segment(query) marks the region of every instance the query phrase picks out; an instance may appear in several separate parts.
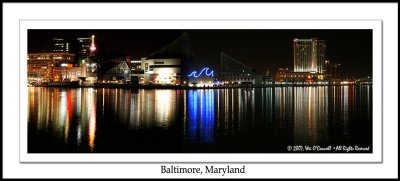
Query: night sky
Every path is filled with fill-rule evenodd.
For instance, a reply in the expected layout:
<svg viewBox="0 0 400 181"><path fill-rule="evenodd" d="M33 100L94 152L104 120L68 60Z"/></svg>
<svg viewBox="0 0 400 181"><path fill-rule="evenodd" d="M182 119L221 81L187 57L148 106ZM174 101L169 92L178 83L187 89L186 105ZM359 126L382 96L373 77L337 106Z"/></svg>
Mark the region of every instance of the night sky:
<svg viewBox="0 0 400 181"><path fill-rule="evenodd" d="M53 37L63 38L72 43L79 37L90 37L93 33L96 37L96 45L99 51L107 53L118 52L122 52L135 58L146 57L179 37L182 33L187 32L189 36L192 48L195 54L195 60L192 65L199 66L207 66L218 70L220 67L220 50L234 58L251 67L256 69L258 73L264 73L267 68L273 73L280 67L286 67L293 68L293 38L317 38L326 41L326 55L327 59L334 63L340 63L343 71L352 75L365 77L372 75L372 30L252 30L242 30L28 30L28 53L42 52L49 51Z"/></svg>

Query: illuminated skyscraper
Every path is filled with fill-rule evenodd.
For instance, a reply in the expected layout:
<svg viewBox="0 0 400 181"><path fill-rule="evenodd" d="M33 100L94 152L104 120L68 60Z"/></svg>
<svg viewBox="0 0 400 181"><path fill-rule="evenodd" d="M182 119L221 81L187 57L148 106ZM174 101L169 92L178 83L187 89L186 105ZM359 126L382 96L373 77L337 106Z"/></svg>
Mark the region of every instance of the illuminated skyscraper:
<svg viewBox="0 0 400 181"><path fill-rule="evenodd" d="M325 59L325 51L326 47L325 42L324 40L318 40L317 38L307 39L299 39L295 38L293 41L294 55L294 72L312 72L323 73L323 70L324 66L323 66Z"/></svg>
<svg viewBox="0 0 400 181"><path fill-rule="evenodd" d="M86 57L89 56L90 52L91 40L90 38L77 38L77 52L78 56L82 56Z"/></svg>
<svg viewBox="0 0 400 181"><path fill-rule="evenodd" d="M69 43L64 40L65 39L59 38L53 38L52 51L55 52L69 52Z"/></svg>
<svg viewBox="0 0 400 181"><path fill-rule="evenodd" d="M93 34L91 37L81 38L77 38L77 51L78 56L87 58L85 57L93 56L96 49L95 42L95 37Z"/></svg>
<svg viewBox="0 0 400 181"><path fill-rule="evenodd" d="M95 37L93 34L91 37L79 38L77 38L77 52L79 65L80 65L82 69L81 72L82 77L86 77L86 81L93 82L95 82L97 78L96 79L97 63L94 61L95 57L95 53L96 49L95 42Z"/></svg>

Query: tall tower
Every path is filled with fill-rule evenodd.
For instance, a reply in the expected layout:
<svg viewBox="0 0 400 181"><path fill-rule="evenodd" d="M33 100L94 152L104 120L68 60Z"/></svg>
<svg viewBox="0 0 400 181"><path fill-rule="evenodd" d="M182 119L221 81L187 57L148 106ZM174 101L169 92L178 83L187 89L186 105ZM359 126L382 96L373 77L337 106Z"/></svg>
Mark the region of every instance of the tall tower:
<svg viewBox="0 0 400 181"><path fill-rule="evenodd" d="M90 54L90 56L94 56L94 53L96 49L95 42L95 36L93 35L92 34L91 39Z"/></svg>
<svg viewBox="0 0 400 181"><path fill-rule="evenodd" d="M315 72L322 73L323 71L323 64L325 60L325 41L323 40L319 40L315 38L307 39L299 39L295 38L293 41L294 49L294 72Z"/></svg>
<svg viewBox="0 0 400 181"><path fill-rule="evenodd" d="M91 37L79 38L77 38L77 50L78 60L82 70L81 71L82 77L93 77L96 69L96 65L92 62L92 60L95 54L96 49L95 42L95 36L91 34Z"/></svg>

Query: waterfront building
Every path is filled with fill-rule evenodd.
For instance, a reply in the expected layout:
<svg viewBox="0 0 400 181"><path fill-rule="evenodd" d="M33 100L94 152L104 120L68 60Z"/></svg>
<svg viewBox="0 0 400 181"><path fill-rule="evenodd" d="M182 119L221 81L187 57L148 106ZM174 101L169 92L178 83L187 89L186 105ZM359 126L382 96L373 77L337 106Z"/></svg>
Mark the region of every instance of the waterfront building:
<svg viewBox="0 0 400 181"><path fill-rule="evenodd" d="M69 52L70 50L70 46L68 42L62 38L53 38L52 47L52 51L55 52Z"/></svg>
<svg viewBox="0 0 400 181"><path fill-rule="evenodd" d="M138 60L130 60L131 64L131 83L134 84L144 84L144 69L142 69L142 61L146 59L144 56L143 58L142 58Z"/></svg>
<svg viewBox="0 0 400 181"><path fill-rule="evenodd" d="M194 69L186 76L188 77L183 83L183 85L187 86L204 87L211 87L216 84L220 84L218 83L220 82L216 81L214 70L209 67L202 67L198 69Z"/></svg>
<svg viewBox="0 0 400 181"><path fill-rule="evenodd" d="M373 83L372 76L366 76L368 77L363 77L355 80L355 83L361 85L373 85L371 84Z"/></svg>
<svg viewBox="0 0 400 181"><path fill-rule="evenodd" d="M233 86L237 86L245 84L260 84L262 81L262 77L255 72L251 68L237 60L222 52L221 53L221 72L219 72L218 77L218 83L225 85Z"/></svg>
<svg viewBox="0 0 400 181"><path fill-rule="evenodd" d="M318 40L317 38L305 39L300 39L296 38L293 40L294 62L294 72L308 72L323 73L324 64L326 57L325 58L325 53L326 45L324 40Z"/></svg>
<svg viewBox="0 0 400 181"><path fill-rule="evenodd" d="M102 65L102 69L101 82L106 83L118 83L125 84L130 82L131 80L131 58L129 57L124 57L120 58L117 58L110 61L104 62Z"/></svg>
<svg viewBox="0 0 400 181"><path fill-rule="evenodd" d="M328 84L328 78L326 77L330 78L333 76L327 76L327 73L331 71L330 66L326 65L330 63L326 58L326 47L325 40L318 40L317 38L305 39L301 39L295 38L293 41L293 64L294 66L292 70L289 70L289 68L279 68L275 75L275 79L276 83L281 84Z"/></svg>
<svg viewBox="0 0 400 181"><path fill-rule="evenodd" d="M353 84L355 83L357 79L356 78L353 74L346 72L340 72L340 84ZM336 84L338 83L337 81Z"/></svg>
<svg viewBox="0 0 400 181"><path fill-rule="evenodd" d="M272 84L273 84L273 78L269 70L266 70L265 75L263 78L263 83L261 84L267 84L265 85Z"/></svg>
<svg viewBox="0 0 400 181"><path fill-rule="evenodd" d="M278 84L327 84L327 83L324 78L326 76L322 73L308 72L295 72L291 70L288 69L290 68L279 68L276 74L275 78L275 82Z"/></svg>
<svg viewBox="0 0 400 181"><path fill-rule="evenodd" d="M27 58L28 60L27 68L28 70L28 80L32 81L45 82L50 82L54 81L55 69L55 68L63 63L67 63L74 64L74 56L76 55L69 53L55 53L51 52L53 53L29 53Z"/></svg>
<svg viewBox="0 0 400 181"><path fill-rule="evenodd" d="M190 63L193 61L193 53L191 50L190 41L186 32L179 37L175 40L153 53L148 57L141 59L141 68L143 71L143 77L139 73L135 79L139 78L140 83L147 85L151 84L162 85L181 85L183 79L185 82L188 77L183 75L188 75Z"/></svg>
<svg viewBox="0 0 400 181"><path fill-rule="evenodd" d="M324 65L324 69L325 79L332 84L338 83L341 82L341 77L340 64L336 63L331 63L330 60L326 60Z"/></svg>
<svg viewBox="0 0 400 181"><path fill-rule="evenodd" d="M154 64L153 67L157 67L159 68L155 71L160 70L164 70L168 72L166 76L165 73L160 73L165 75L164 78L170 77L175 80L172 84L180 84L184 82L189 80L188 76L192 70L198 68L194 66L194 54L191 48L191 42L189 37L187 33L183 33L182 35L170 43L150 55L146 60L151 60L146 63L149 63L148 66L153 62L164 62L166 65L158 64ZM150 75L150 72L146 72L146 68L144 62L142 64L142 69L144 69L146 77L146 84L152 82L150 83L155 83L158 81L154 81L154 76ZM168 70L168 65L173 66ZM164 80L160 82L165 82ZM149 69L150 67L146 67Z"/></svg>
<svg viewBox="0 0 400 181"><path fill-rule="evenodd" d="M55 67L54 68L53 81L56 82L66 82L79 81L79 77L81 77L81 72L82 68L78 66L75 65L77 64L67 63L62 63Z"/></svg>
<svg viewBox="0 0 400 181"><path fill-rule="evenodd" d="M192 52L190 49L190 44L188 39L188 35L184 32L180 37L153 53L148 57L144 57L140 59L133 59L130 57L125 57L102 63L101 72L101 81L106 82L118 81L126 83L148 85L181 85L182 73L182 67L187 67L192 59Z"/></svg>
<svg viewBox="0 0 400 181"><path fill-rule="evenodd" d="M147 85L151 84L160 85L180 85L181 83L181 59L177 58L168 58L164 59L148 59L142 60L141 65L144 69L144 81L143 83Z"/></svg>

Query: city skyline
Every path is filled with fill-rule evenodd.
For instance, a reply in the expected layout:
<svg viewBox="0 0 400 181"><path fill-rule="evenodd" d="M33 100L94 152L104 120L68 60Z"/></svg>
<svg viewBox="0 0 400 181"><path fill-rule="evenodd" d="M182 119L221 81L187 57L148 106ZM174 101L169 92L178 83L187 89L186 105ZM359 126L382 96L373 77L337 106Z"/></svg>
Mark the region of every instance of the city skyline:
<svg viewBox="0 0 400 181"><path fill-rule="evenodd" d="M120 52L137 58L149 56L171 42L179 37L184 33L188 33L191 45L195 55L196 61L192 62L197 66L208 66L213 68L220 69L219 60L221 51L226 53L238 60L255 69L260 73L264 73L267 69L274 73L281 67L287 67L293 70L293 40L296 38L302 39L317 38L326 42L326 58L332 62L341 64L342 71L360 77L372 76L372 30L28 30L28 53L50 51L52 38L62 38L71 43L78 38L85 37L90 37L92 34L96 36L96 44L100 51L109 53L114 52Z"/></svg>
<svg viewBox="0 0 400 181"><path fill-rule="evenodd" d="M52 49L42 53L28 53L29 114L28 119L29 153L237 153L283 153L292 151L290 145L319 145L325 147L347 144L360 146L363 152L372 153L372 77L357 78L352 74L358 70L365 74L372 61L368 55L373 54L365 48L371 44L361 41L367 39L367 35L350 38L351 33L337 31L325 32L327 36L310 31L309 37L296 31L243 30L151 30L119 31L115 30L89 31L84 35L79 29L57 35L47 32L53 43ZM332 43L332 49L345 48L344 54L329 54L329 35L338 37ZM346 57L347 62L335 61L339 57ZM326 150L330 152L344 152L339 146L337 150ZM263 74L264 70L277 71L276 73ZM30 37L40 38L31 32ZM304 152L316 152L310 148ZM343 71L341 67L352 68ZM50 111L51 118L46 117ZM47 125L49 118L52 123Z"/></svg>

